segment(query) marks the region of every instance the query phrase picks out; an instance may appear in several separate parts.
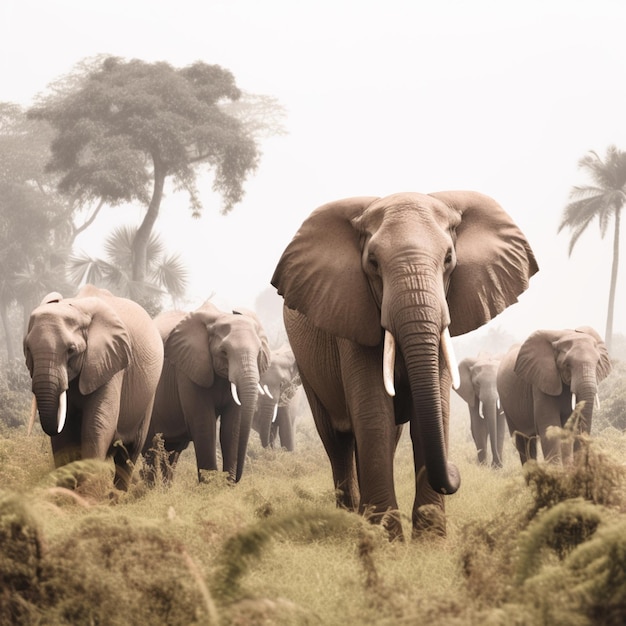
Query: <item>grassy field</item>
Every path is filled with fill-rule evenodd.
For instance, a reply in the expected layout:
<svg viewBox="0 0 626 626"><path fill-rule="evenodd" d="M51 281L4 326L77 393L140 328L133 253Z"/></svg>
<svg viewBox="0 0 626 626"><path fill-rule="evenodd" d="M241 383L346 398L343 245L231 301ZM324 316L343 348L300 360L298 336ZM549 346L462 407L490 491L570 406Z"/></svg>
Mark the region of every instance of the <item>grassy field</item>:
<svg viewBox="0 0 626 626"><path fill-rule="evenodd" d="M172 486L149 489L137 475L127 495L112 491L112 470L110 465L86 461L52 472L48 438L40 432L28 438L20 429L0 441L0 624L80 625L305 624L555 625L626 624L626 535L624 455L626 437L619 431L597 433L576 466L565 470L536 464L523 470L510 442L506 445L504 470L477 466L464 408L455 403L450 457L461 468L462 488L447 499L448 531L446 539L430 536L390 544L382 531L359 516L336 509L329 464L310 419L302 418L298 424L296 453L262 449L253 432L244 478L233 487L218 473L206 483L198 485L192 450L184 452ZM410 438L402 436L396 460L396 482L407 537L414 489Z"/></svg>

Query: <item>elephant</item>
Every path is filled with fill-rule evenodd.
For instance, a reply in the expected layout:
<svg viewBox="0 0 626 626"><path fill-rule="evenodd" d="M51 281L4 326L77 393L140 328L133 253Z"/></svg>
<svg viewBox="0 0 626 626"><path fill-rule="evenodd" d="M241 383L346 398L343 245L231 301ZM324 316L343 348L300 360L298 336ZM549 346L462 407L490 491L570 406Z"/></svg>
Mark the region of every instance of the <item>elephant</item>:
<svg viewBox="0 0 626 626"><path fill-rule="evenodd" d="M296 402L301 384L295 359L293 352L287 343L279 348L272 351L270 365L261 378L261 384L266 394L260 396L255 416L253 422L253 428L259 433L262 447L273 447L278 434L281 446L292 452L295 448L294 429L296 414Z"/></svg>
<svg viewBox="0 0 626 626"><path fill-rule="evenodd" d="M477 448L479 464L487 464L487 447L489 441L491 450L491 466L500 469L503 465L502 457L506 424L504 413L501 408L496 385L497 371L501 356L491 354L487 352L481 352L475 357L468 357L459 362L459 370L460 384L456 391L463 400L468 404L472 437Z"/></svg>
<svg viewBox="0 0 626 626"><path fill-rule="evenodd" d="M594 402L597 398L598 385L611 371L611 361L605 344L598 332L588 326L582 326L575 329L549 330L536 330L523 343L512 346L502 359L497 374L497 387L510 433L514 440L522 465L530 459L537 460L537 437L540 441L544 460L555 463L567 462L572 453L555 438L548 436L547 430L549 426L563 427L572 413L575 403L584 401L578 432L589 434L591 430Z"/></svg>
<svg viewBox="0 0 626 626"><path fill-rule="evenodd" d="M163 345L156 326L146 311L134 301L112 295L108 290L86 285L72 298L65 298L57 292L49 293L31 313L24 341L25 360L32 379L32 388L43 430L50 438L56 468L78 459L105 459L112 456L115 464L114 486L121 490L128 490L134 466L144 444L148 429L155 394L163 362Z"/></svg>
<svg viewBox="0 0 626 626"><path fill-rule="evenodd" d="M199 482L203 482L203 470L217 470L217 419L220 419L219 437L222 454L222 467L232 482L238 482L242 476L250 431L260 388L260 377L268 368L271 356L267 336L255 313L244 309L225 313L208 301L192 312L169 312L156 317L155 321L164 343L164 361L162 374L157 388L148 437L143 451L145 466L144 474L149 481L154 479L156 464L160 463L163 478L167 481L171 479L181 452L193 441ZM156 434L161 434L167 458L157 460L153 446Z"/></svg>
<svg viewBox="0 0 626 626"><path fill-rule="evenodd" d="M531 246L517 225L494 199L475 191L451 191L428 194L405 192L382 197L354 197L331 202L314 210L301 226L278 260L271 282L284 299L282 316L318 432L330 461L339 506L368 513L371 522L382 522L391 539L404 537L394 488L393 469L395 450L403 423L410 423L415 467L415 497L412 515L413 536L429 530L445 535L444 494L453 494L461 484L458 468L447 459L450 388L458 373L449 336L466 333L482 325L516 301L538 268Z"/></svg>

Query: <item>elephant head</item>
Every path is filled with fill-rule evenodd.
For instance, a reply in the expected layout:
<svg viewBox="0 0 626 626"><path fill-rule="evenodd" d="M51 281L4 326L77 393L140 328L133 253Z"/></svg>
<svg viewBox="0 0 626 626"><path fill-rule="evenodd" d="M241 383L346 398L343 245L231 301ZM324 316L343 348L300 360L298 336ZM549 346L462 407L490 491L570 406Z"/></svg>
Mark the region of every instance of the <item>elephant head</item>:
<svg viewBox="0 0 626 626"><path fill-rule="evenodd" d="M266 394L260 396L257 411L254 420L254 427L259 433L263 447L268 447L271 442L271 428L276 419L279 406L286 406L295 394L299 385L301 384L295 357L289 345L285 344L272 352L270 365L261 378L261 384Z"/></svg>
<svg viewBox="0 0 626 626"><path fill-rule="evenodd" d="M237 465L235 481L241 478L250 431L260 388L260 377L268 367L270 360L269 342L260 322L254 312L241 309L232 313L221 311L208 301L179 322L169 335L165 344L165 356L197 385L206 388L212 388L218 377L229 381L233 400L241 407L239 429L233 433L233 445L237 442Z"/></svg>
<svg viewBox="0 0 626 626"><path fill-rule="evenodd" d="M32 388L39 411L42 428L47 435L53 436L61 432L65 423L67 408L67 392L70 384L77 378L79 391L83 395L91 394L110 380L114 375L127 367L131 358L131 344L126 326L115 310L99 297L86 297L64 300L60 294L54 292L45 297L42 302L31 314L24 342L25 359L32 379Z"/></svg>
<svg viewBox="0 0 626 626"><path fill-rule="evenodd" d="M455 492L460 482L457 469L447 461L447 426L451 376L457 376L448 336L463 334L481 326L517 300L538 268L526 238L500 205L489 197L473 191L453 191L428 194L401 193L383 197L357 197L336 201L320 207L307 218L282 255L271 281L289 308L303 314L312 325L343 341L347 339L365 348L358 352L378 361L378 350L385 340L384 383L389 394L397 393L393 404L380 402L380 406L394 407L397 422L410 421L416 464L422 458L430 485L438 494ZM367 393L379 394L377 387Z"/></svg>
<svg viewBox="0 0 626 626"><path fill-rule="evenodd" d="M550 396L560 396L565 393L572 395L572 409L576 403L583 401L581 430L586 433L590 433L594 404L597 399L598 384L611 372L611 362L605 343L597 332L589 326L584 326L571 330L538 330L531 334L521 346L513 370L522 380Z"/></svg>

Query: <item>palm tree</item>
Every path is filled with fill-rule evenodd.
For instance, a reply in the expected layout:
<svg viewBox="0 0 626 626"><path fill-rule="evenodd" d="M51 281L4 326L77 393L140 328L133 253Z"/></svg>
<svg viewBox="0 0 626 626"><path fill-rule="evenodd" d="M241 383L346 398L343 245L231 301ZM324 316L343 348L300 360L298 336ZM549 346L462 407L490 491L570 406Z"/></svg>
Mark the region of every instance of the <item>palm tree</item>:
<svg viewBox="0 0 626 626"><path fill-rule="evenodd" d="M626 202L626 153L612 145L608 147L604 162L595 151L589 151L579 162L579 167L588 170L594 184L573 187L570 193L571 202L564 209L558 232L567 226L572 232L569 248L570 256L574 246L589 224L597 217L599 222L601 237L604 238L612 217L614 218L613 253L605 338L606 348L610 351L612 342L614 309L619 261L619 243L621 210Z"/></svg>
<svg viewBox="0 0 626 626"><path fill-rule="evenodd" d="M139 282L132 280L133 256L133 243L138 227L123 226L114 230L107 238L104 245L106 259L93 258L85 254L75 255L70 258L68 265L68 277L77 286L88 283L107 288L117 295L129 298L143 305L151 315L157 314L161 307L162 295L169 294L174 301L184 296L187 285L187 271L178 254L166 255L165 246L158 235L151 234L148 243L146 277L144 281Z"/></svg>

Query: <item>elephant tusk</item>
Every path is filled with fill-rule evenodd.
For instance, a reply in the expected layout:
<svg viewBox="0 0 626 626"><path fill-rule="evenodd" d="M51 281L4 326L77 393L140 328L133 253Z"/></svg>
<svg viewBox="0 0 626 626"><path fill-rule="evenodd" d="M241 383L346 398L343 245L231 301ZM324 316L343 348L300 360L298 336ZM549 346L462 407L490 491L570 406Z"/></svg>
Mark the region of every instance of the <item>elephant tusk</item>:
<svg viewBox="0 0 626 626"><path fill-rule="evenodd" d="M598 393L596 393L595 398L595 406L598 410L599 409L601 408L600 403L600 401Z"/></svg>
<svg viewBox="0 0 626 626"><path fill-rule="evenodd" d="M234 382L231 382L231 392L233 399L238 406L242 406L238 396L236 386Z"/></svg>
<svg viewBox="0 0 626 626"><path fill-rule="evenodd" d="M395 340L392 334L386 330L384 337L383 360L383 381L385 389L388 395L392 397L395 396L394 377L395 349Z"/></svg>
<svg viewBox="0 0 626 626"><path fill-rule="evenodd" d="M576 407L576 398L575 394L572 394L571 397L571 407L572 411L574 411Z"/></svg>
<svg viewBox="0 0 626 626"><path fill-rule="evenodd" d="M479 406L478 411L479 415L483 420L484 418L484 406L482 401L483 400L479 401Z"/></svg>
<svg viewBox="0 0 626 626"><path fill-rule="evenodd" d="M265 392L263 388L260 384L261 383L257 383L258 391L260 395L265 395Z"/></svg>
<svg viewBox="0 0 626 626"><path fill-rule="evenodd" d="M452 385L454 389L458 389L460 385L460 376L456 359L448 327L446 327L441 335L441 342L445 360L452 379Z"/></svg>
<svg viewBox="0 0 626 626"><path fill-rule="evenodd" d="M271 422L274 423L276 420L278 412L278 404L277 402L274 406L273 414Z"/></svg>
<svg viewBox="0 0 626 626"><path fill-rule="evenodd" d="M265 384L263 387L264 392L269 398L273 400L274 398L269 389L267 385Z"/></svg>
<svg viewBox="0 0 626 626"><path fill-rule="evenodd" d="M27 436L30 436L33 428L36 416L37 410L37 403L36 398L33 394L31 408L28 425L27 432Z"/></svg>
<svg viewBox="0 0 626 626"><path fill-rule="evenodd" d="M496 399L496 406L497 410L501 410L501 405L500 401L499 396Z"/></svg>
<svg viewBox="0 0 626 626"><path fill-rule="evenodd" d="M67 393L65 390L60 396L59 401L59 405L57 417L57 421L58 425L57 429L57 433L61 433L64 427L66 419L67 411Z"/></svg>

